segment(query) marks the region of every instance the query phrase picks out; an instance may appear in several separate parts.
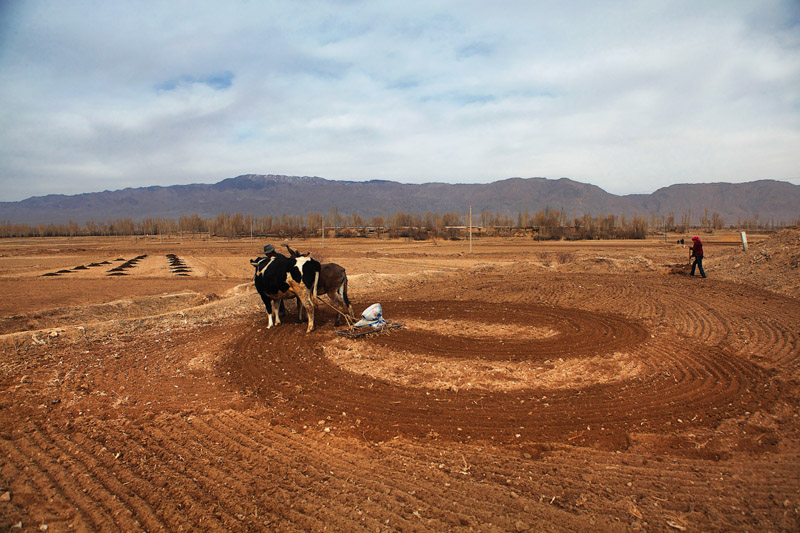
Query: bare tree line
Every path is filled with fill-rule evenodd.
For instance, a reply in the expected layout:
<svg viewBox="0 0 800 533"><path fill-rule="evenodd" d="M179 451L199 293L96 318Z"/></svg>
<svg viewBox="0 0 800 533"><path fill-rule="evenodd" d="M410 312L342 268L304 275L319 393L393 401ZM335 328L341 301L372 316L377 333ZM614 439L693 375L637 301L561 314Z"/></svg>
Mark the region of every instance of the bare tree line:
<svg viewBox="0 0 800 533"><path fill-rule="evenodd" d="M194 214L173 219L156 217L137 221L130 218L124 218L102 222L90 220L82 224L72 221L66 224L42 224L34 225L0 222L0 237L102 236L203 235L227 238L236 238L250 236L292 238L326 236L411 238L420 240L432 238L455 239L463 237L468 226L473 228L473 235L500 236L528 236L538 239L643 239L650 233L676 232L684 233L697 228L710 230L725 228L725 223L718 213L705 211L694 225L691 212L683 212L679 221L674 214L627 217L623 215L601 214L569 218L563 210L546 208L532 214L526 211L510 216L484 211L473 216L471 224L466 214L456 212L415 214L403 212L366 218L355 213L342 214L333 206L326 215L311 213L307 215L265 215L221 214L210 219ZM739 220L727 227L748 230L767 230L785 227L783 223L761 220L756 215L753 220Z"/></svg>

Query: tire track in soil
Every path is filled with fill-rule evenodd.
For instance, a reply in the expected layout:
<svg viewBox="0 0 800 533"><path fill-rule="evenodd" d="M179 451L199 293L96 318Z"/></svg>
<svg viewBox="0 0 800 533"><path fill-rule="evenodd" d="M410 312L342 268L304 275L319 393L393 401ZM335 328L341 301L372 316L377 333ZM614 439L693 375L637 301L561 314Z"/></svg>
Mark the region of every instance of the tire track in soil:
<svg viewBox="0 0 800 533"><path fill-rule="evenodd" d="M234 381L255 392L268 406L277 395L285 401L278 407L291 412L290 421L309 425L325 419L327 425L373 440L387 440L398 435L414 438L433 436L464 442L489 441L506 444L551 440L618 449L627 447L628 432L638 428L662 429L675 424L708 425L757 405L768 405L777 394L777 388L759 389L756 384L768 380L762 369L725 349L665 336L651 337L640 324L621 317L572 309L507 304L495 305L470 301L405 301L384 303L384 309L391 308L393 320L444 318L453 321L455 331L459 320L473 321L478 317L490 317L496 323L550 327L559 333L553 337L517 342L504 339L469 338L403 329L366 339L372 349L418 351L452 359L456 363L462 359L547 361L585 357L627 349L646 361L644 373L611 385L597 384L571 390L540 388L511 392L464 390L452 391L416 389L342 370L323 356L323 349L330 336L320 330L304 337L292 323L267 331L258 318L230 347L231 354L222 364Z"/></svg>

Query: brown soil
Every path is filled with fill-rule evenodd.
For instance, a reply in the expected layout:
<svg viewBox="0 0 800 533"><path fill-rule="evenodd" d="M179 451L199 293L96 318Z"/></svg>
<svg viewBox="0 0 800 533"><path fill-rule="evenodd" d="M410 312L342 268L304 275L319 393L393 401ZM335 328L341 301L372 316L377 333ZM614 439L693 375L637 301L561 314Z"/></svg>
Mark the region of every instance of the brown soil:
<svg viewBox="0 0 800 533"><path fill-rule="evenodd" d="M339 240L292 242L293 247L347 267L351 300L357 312L379 301L387 318L405 327L355 340L335 335L333 309L320 302L316 330L309 334L291 316L272 330L252 285L249 262L264 243L111 239L12 240L0 242L0 347L0 529L53 531L452 530L501 531L694 530L797 531L800 527L800 296L797 292L798 234L797 230L763 238L750 235L751 251L742 252L733 235L705 236L707 279L686 277L687 249L662 240L540 244L524 239L475 241L472 254L466 242ZM108 269L142 255L122 276L108 276Z"/></svg>

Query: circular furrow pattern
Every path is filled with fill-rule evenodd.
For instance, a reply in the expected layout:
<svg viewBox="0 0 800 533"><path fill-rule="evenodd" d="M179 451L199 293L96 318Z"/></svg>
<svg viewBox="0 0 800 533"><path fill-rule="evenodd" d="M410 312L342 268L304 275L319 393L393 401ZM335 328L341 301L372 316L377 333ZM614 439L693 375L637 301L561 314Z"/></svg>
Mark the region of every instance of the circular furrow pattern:
<svg viewBox="0 0 800 533"><path fill-rule="evenodd" d="M421 437L432 435L463 441L485 440L508 443L546 439L577 439L619 446L628 430L644 425L655 427L676 424L709 424L743 410L746 403L768 405L776 392L753 395L757 383L767 380L761 368L720 348L711 347L693 339L648 336L644 327L620 317L570 309L461 301L439 302L385 302L392 318L447 319L454 325L452 335L408 329L374 337L367 341L371 351L432 354L457 364L462 360L548 362L557 366L568 359L583 358L625 349L643 363L637 375L611 384L592 384L570 390L540 386L510 392L497 390L445 390L405 386L389 377L370 376L367 372L345 371L324 356L326 336L316 332L308 349L291 341L297 330L289 324L259 335L254 326L235 342L226 364L234 377L266 399L278 391L288 402L293 418L310 423L331 416L333 424L353 431L342 412L359 419L358 433L380 441L398 435ZM520 341L458 336L458 320L474 321L477 315L502 324L514 323L548 327L558 332L555 336Z"/></svg>
<svg viewBox="0 0 800 533"><path fill-rule="evenodd" d="M711 529L797 529L796 498L800 477L795 442L797 427L792 400L796 386L800 308L796 302L722 282L662 277L570 276L539 272L521 287L509 283L505 272L430 288L409 284L400 298L391 286L379 295L387 318L407 323L404 329L360 340L337 338L324 318L313 334L291 322L267 331L263 312L202 331L201 339L174 350L182 370L187 358L224 353L213 370L243 391L220 401L182 403L219 385L172 375L174 367L157 362L169 333L150 341L130 335L135 355L147 355L148 379L173 379L182 391L167 403L155 398L172 387L143 392L148 380L129 385L133 373L121 371L132 360L72 358L67 348L58 360L40 357L47 370L34 371L30 353L4 384L3 406L23 423L0 436L0 468L11 498L2 510L17 514L0 522L9 527L22 518L27 528L50 522L50 529L107 530L433 530L478 529L519 530L545 522L566 530L586 528L586 519L596 520L591 529L660 529L678 516L676 524ZM418 371L422 360L437 372L491 375L478 386L442 378L443 387L424 378L402 379ZM60 405L53 402L55 375L66 382L67 362L87 375L76 395L64 382ZM115 372L136 400L117 406ZM529 380L505 388L515 368L527 368ZM354 357L348 367L335 357L335 349L347 349ZM29 393L39 381L53 387L39 397ZM68 425L50 422L71 415Z"/></svg>
<svg viewBox="0 0 800 533"><path fill-rule="evenodd" d="M708 527L708 529L731 529L733 525L743 526L748 522L736 523L742 509L749 508L759 514L766 528L775 523L774 517L785 513L785 508L778 506L756 508L742 497L744 493L764 503L776 498L792 497L792 489L800 480L797 458L779 464L753 459L753 468L765 472L761 479L739 479L736 466L717 461L671 460L634 453L609 454L584 448L576 461L576 450L564 447L541 455L536 462L516 460L513 454L497 455L492 472L497 476L516 480L519 492L540 491L548 495L557 494L567 502L576 502L585 493L587 484L601 486L610 485L621 488L612 495L600 491L588 495L595 507L613 508L620 505L626 514L633 508L648 517L651 524L663 523L675 513L685 518L689 524L700 523L726 524L727 527ZM665 484L681 488L667 494L664 490Z"/></svg>
<svg viewBox="0 0 800 533"><path fill-rule="evenodd" d="M492 305L479 302L459 303L452 309L453 302L393 302L391 306L392 316L401 321L411 318L418 320L450 320L453 324L451 328L435 333L401 329L387 336L378 336L371 340L371 344L413 352L418 351L445 357L462 358L476 356L483 360L531 360L542 361L555 358L572 358L583 357L589 354L608 353L636 346L646 338L648 332L641 326L628 320L610 315L602 315L573 309L567 310L549 307L530 306ZM534 340L529 339L466 337L459 335L459 323L463 320L480 320L488 326L495 324L513 323L547 328L557 331L556 335ZM457 314L451 313L451 309L457 310Z"/></svg>
<svg viewBox="0 0 800 533"><path fill-rule="evenodd" d="M690 335L705 343L735 346L749 353L755 352L759 357L777 365L790 365L800 357L800 352L797 348L800 332L796 328L800 318L796 304L787 305L779 298L771 308L763 309L753 309L739 302L740 295L712 295L711 300L722 300L718 304L725 312L719 310L707 303L705 309L701 303L691 303L671 313L670 320L678 324L685 334ZM703 324L699 329L697 323Z"/></svg>
<svg viewBox="0 0 800 533"><path fill-rule="evenodd" d="M767 317L754 316L747 318L741 318L732 322L731 329L730 344L737 347L739 351L750 356L754 356L759 360L778 366L789 367L796 366L800 357L800 331L794 331L790 329L792 323L797 324L800 320L789 317ZM795 377L799 377L796 373Z"/></svg>
<svg viewBox="0 0 800 533"><path fill-rule="evenodd" d="M769 293L753 287L724 282L667 276L637 279L635 284L621 283L617 275L582 275L576 282L574 277L555 274L543 276L539 273L540 283L527 286L525 293L531 301L543 301L555 306L568 306L595 311L610 311L642 322L667 327L706 344L734 346L749 354L755 351L760 357L779 365L794 365L800 357L800 309L796 300ZM515 301L524 298L518 294L503 293L492 296L497 300L511 299Z"/></svg>
<svg viewBox="0 0 800 533"><path fill-rule="evenodd" d="M791 316L781 315L779 316L755 317L750 321L754 326L753 335L756 340L750 343L756 347L769 346L762 353L767 356L777 365L797 365L800 360L800 330L791 330L786 326L792 322ZM795 318L794 323L800 322L800 318Z"/></svg>
<svg viewBox="0 0 800 533"><path fill-rule="evenodd" d="M674 324L679 326L680 330L684 335L692 337L696 342L713 343L715 336L718 343L725 336L716 334L721 332L720 324L713 321L708 309L696 304L685 303L680 311L680 318L676 317Z"/></svg>
<svg viewBox="0 0 800 533"><path fill-rule="evenodd" d="M757 367L720 350L701 345L694 349L684 346L679 347L663 339L656 339L647 345L648 368L643 374L625 384L618 396L609 396L597 401L597 419L602 420L603 410L610 415L610 420L649 421L661 421L674 423L677 417L687 422L698 417L704 421L713 414L717 418L722 415L713 411L723 409L729 416L734 407L729 405L755 400L747 389L763 380L763 372ZM758 397L757 401L767 404L775 396L775 392ZM629 409L624 407L630 400ZM593 412L587 408L587 414Z"/></svg>

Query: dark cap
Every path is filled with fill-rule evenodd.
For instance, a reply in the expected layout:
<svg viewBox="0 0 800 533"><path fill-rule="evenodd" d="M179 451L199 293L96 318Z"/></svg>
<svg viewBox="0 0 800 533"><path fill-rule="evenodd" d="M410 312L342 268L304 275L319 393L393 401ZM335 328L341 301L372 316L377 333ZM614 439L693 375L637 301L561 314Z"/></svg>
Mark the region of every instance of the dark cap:
<svg viewBox="0 0 800 533"><path fill-rule="evenodd" d="M268 244L264 246L263 250L265 254L268 254L274 252L274 247L272 246L274 245Z"/></svg>

